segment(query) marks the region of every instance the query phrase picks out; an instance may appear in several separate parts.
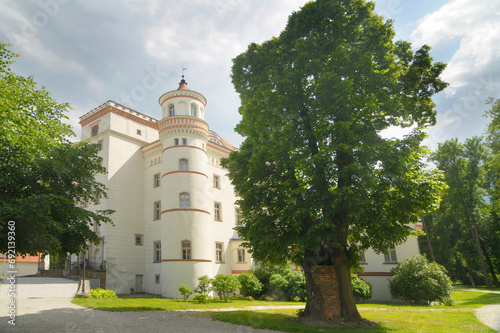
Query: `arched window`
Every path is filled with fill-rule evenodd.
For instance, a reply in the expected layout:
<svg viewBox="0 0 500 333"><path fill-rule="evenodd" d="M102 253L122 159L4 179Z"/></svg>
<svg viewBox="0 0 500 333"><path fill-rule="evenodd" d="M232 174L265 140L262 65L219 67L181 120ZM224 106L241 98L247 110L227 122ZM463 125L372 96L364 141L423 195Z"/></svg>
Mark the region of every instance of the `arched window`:
<svg viewBox="0 0 500 333"><path fill-rule="evenodd" d="M175 116L175 107L172 103L170 106L169 104L169 116Z"/></svg>
<svg viewBox="0 0 500 333"><path fill-rule="evenodd" d="M189 163L187 159L180 159L179 162L179 170L182 171L188 171L189 169Z"/></svg>
<svg viewBox="0 0 500 333"><path fill-rule="evenodd" d="M182 241L182 259L187 260L191 259L191 245L190 241L186 240Z"/></svg>
<svg viewBox="0 0 500 333"><path fill-rule="evenodd" d="M190 198L189 193L181 193L180 196L180 209L189 209L190 207Z"/></svg>
<svg viewBox="0 0 500 333"><path fill-rule="evenodd" d="M191 116L196 117L197 115L197 110L196 105L192 104L191 105Z"/></svg>

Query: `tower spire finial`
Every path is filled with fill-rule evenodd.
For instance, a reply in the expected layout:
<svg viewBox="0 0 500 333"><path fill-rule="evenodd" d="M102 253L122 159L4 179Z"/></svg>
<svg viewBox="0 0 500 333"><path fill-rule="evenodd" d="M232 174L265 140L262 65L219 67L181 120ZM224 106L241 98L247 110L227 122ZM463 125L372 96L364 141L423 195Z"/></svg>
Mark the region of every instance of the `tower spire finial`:
<svg viewBox="0 0 500 333"><path fill-rule="evenodd" d="M189 90L188 86L187 88L187 83L184 78L184 71L188 69L183 66L182 67L182 78L179 84L179 86L178 90Z"/></svg>

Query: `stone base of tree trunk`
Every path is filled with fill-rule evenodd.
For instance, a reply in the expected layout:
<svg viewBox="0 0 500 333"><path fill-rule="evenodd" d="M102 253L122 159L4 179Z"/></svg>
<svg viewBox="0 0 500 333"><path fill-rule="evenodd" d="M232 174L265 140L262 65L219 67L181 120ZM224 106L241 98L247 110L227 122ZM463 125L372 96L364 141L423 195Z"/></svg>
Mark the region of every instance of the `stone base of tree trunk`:
<svg viewBox="0 0 500 333"><path fill-rule="evenodd" d="M305 311L305 316L313 320L324 321L337 321L341 320L341 304L337 277L334 266L314 266L311 270L308 275L307 283L312 287L308 289L308 300Z"/></svg>

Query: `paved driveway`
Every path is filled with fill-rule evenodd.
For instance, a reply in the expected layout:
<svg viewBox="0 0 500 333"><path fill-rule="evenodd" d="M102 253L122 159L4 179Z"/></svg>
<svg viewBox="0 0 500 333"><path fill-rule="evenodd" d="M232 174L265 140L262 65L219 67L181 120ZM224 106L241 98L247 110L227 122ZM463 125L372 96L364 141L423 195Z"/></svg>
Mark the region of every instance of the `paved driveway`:
<svg viewBox="0 0 500 333"><path fill-rule="evenodd" d="M88 332L215 332L242 333L246 332L265 333L276 333L276 331L264 330L256 330L248 327L219 322L203 318L194 318L185 313L164 311L146 312L109 312L92 310L75 305L70 302L77 289L77 283L71 280L56 278L26 277L17 279L16 315L15 326L9 325L8 308L9 301L8 292L9 284L0 285L0 332L66 332L71 333Z"/></svg>

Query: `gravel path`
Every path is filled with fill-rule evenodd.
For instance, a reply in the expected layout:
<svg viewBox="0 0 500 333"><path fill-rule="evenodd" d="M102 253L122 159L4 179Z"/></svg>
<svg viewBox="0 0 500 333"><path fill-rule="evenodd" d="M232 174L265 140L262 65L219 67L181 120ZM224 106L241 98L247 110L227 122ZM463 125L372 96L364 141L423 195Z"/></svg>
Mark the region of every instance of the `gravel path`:
<svg viewBox="0 0 500 333"><path fill-rule="evenodd" d="M249 332L262 333L276 333L276 331L251 329L250 327L214 321L206 318L191 317L188 313L169 311L137 312L116 312L98 311L78 306L70 302L77 289L77 283L71 280L55 278L21 277L16 280L16 309L15 326L9 324L8 310L9 300L8 294L9 283L0 284L0 332L38 332L43 333L66 332L70 333L89 332L95 333L106 332L191 332L212 332L245 333Z"/></svg>

